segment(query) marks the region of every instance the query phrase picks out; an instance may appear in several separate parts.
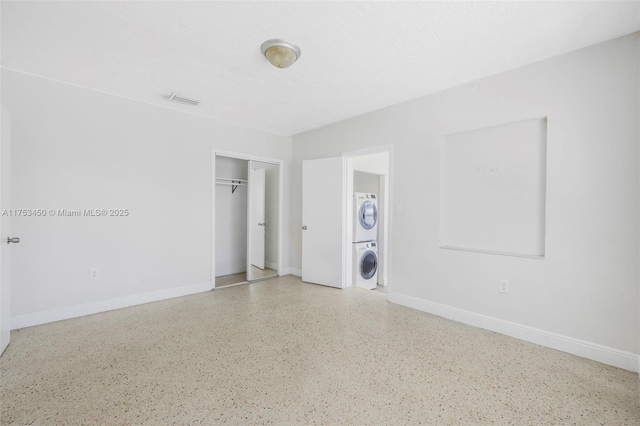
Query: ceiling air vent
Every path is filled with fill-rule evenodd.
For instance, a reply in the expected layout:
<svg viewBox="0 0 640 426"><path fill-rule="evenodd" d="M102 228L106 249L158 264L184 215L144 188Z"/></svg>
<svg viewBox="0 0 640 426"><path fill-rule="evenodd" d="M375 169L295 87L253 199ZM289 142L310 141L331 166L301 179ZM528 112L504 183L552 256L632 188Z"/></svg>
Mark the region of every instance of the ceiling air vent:
<svg viewBox="0 0 640 426"><path fill-rule="evenodd" d="M168 96L165 98L168 100L191 105L197 105L202 101L195 99L186 97L186 96L181 95L174 92L175 93L172 93Z"/></svg>

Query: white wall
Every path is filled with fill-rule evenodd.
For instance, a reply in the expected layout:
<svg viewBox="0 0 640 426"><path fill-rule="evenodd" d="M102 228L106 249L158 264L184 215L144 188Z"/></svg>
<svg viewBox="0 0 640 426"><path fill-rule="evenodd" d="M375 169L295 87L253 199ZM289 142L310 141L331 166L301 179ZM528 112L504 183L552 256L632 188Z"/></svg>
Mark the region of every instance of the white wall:
<svg viewBox="0 0 640 426"><path fill-rule="evenodd" d="M353 169L357 171L372 173L380 175L385 175L388 173L389 155L386 151L383 153L366 155L358 156L353 158Z"/></svg>
<svg viewBox="0 0 640 426"><path fill-rule="evenodd" d="M247 186L238 186L232 194L232 186L222 185L216 185L215 222L216 254L216 266L215 270L216 276L223 276L246 271L247 249ZM247 180L248 168L248 162L244 160L220 156L216 156L216 177Z"/></svg>
<svg viewBox="0 0 640 426"><path fill-rule="evenodd" d="M301 161L308 159L338 156L341 152L394 143L392 186L394 205L392 209L390 291L420 301L426 301L562 335L625 352L638 353L639 269L639 112L639 39L635 34L544 61L298 135L293 138L293 163L291 228L293 233L291 266L300 267L300 223ZM439 249L439 148L443 135L493 125L542 116L548 116L548 150L546 230L546 260L540 260ZM511 294L498 294L498 281L502 278L510 280ZM397 205L403 205L403 215L395 214Z"/></svg>
<svg viewBox="0 0 640 426"><path fill-rule="evenodd" d="M547 129L546 118L538 118L460 133L445 136L440 147L440 241L441 247L501 254L536 257L543 257L545 252L545 223L546 141Z"/></svg>
<svg viewBox="0 0 640 426"><path fill-rule="evenodd" d="M371 193L379 195L380 189L380 175L367 172L362 172L354 169L354 177L353 186L354 192Z"/></svg>
<svg viewBox="0 0 640 426"><path fill-rule="evenodd" d="M12 205L16 208L76 209L83 208L127 208L131 214L125 218L56 217L34 218L16 218L12 224L16 236L22 237L19 251L12 252L12 315L19 315L211 281L212 199L212 148L285 160L285 169L290 164L291 140L105 94L14 72L2 70L2 103L12 115ZM100 268L100 280L89 280L89 268ZM284 199L286 209L290 200Z"/></svg>

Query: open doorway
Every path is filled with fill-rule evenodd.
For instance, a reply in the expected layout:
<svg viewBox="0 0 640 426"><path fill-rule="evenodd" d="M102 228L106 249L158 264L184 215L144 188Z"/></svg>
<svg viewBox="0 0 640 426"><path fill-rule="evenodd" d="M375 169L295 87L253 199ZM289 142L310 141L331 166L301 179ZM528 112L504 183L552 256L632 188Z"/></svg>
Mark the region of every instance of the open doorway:
<svg viewBox="0 0 640 426"><path fill-rule="evenodd" d="M212 271L214 288L220 288L278 276L282 268L282 197L283 183L281 161L225 152L213 152L213 169L214 183L213 188L212 225L214 229L214 237L212 241Z"/></svg>
<svg viewBox="0 0 640 426"><path fill-rule="evenodd" d="M347 271L347 284L368 289L386 292L389 273L389 228L390 184L391 146L384 146L367 150L344 153L346 160L346 195L347 237L352 236L344 243L351 247L345 249L346 259L345 264Z"/></svg>

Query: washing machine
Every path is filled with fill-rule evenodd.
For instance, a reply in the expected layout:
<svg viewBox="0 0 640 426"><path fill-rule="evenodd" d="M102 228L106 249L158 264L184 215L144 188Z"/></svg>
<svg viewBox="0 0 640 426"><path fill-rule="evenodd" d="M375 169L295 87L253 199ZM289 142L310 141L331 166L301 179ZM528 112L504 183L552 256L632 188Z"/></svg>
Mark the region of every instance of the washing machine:
<svg viewBox="0 0 640 426"><path fill-rule="evenodd" d="M354 193L354 221L353 242L373 241L377 240L377 231L378 217L377 198L376 194L368 193Z"/></svg>
<svg viewBox="0 0 640 426"><path fill-rule="evenodd" d="M373 289L377 287L378 256L377 241L369 241L371 242L353 243L353 271L354 277L353 281L357 287L368 289Z"/></svg>

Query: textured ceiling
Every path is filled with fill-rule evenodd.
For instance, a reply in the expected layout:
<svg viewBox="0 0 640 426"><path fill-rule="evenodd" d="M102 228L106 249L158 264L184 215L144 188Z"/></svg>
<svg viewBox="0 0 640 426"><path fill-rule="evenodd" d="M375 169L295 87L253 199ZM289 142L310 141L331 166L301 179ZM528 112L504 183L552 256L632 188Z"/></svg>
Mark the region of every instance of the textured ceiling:
<svg viewBox="0 0 640 426"><path fill-rule="evenodd" d="M189 2L2 2L1 50L3 67L18 70L271 133L287 136L460 84L640 30L640 6L638 2ZM282 38L302 47L302 59L286 70L275 69L260 55L260 43L271 38ZM174 91L204 101L196 107L170 103L162 98Z"/></svg>

